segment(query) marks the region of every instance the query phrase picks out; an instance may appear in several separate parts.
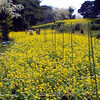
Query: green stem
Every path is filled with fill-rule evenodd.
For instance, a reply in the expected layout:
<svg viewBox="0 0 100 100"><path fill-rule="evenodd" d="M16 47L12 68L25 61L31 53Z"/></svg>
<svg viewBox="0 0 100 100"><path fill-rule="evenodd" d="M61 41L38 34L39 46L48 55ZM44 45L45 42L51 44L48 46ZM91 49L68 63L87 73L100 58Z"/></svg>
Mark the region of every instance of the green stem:
<svg viewBox="0 0 100 100"><path fill-rule="evenodd" d="M99 100L98 96L98 92L97 83L96 73L95 66L96 68L94 57L94 52L93 47L92 36L91 37L91 45L92 55L93 65L94 75L96 87L96 94L97 100ZM90 31L91 33L91 28Z"/></svg>
<svg viewBox="0 0 100 100"><path fill-rule="evenodd" d="M52 47L53 45L53 31L52 33Z"/></svg>
<svg viewBox="0 0 100 100"><path fill-rule="evenodd" d="M90 44L91 46L90 39L90 30L89 21L88 24L88 42L89 46L88 44L89 48L89 56L90 68L89 67L90 73L91 78L92 77L92 73L91 66L91 57L90 53L91 55Z"/></svg>
<svg viewBox="0 0 100 100"><path fill-rule="evenodd" d="M56 31L55 33L55 54L56 52Z"/></svg>
<svg viewBox="0 0 100 100"><path fill-rule="evenodd" d="M65 56L64 49L64 32L62 33L63 35L63 39L62 37L63 41L63 60L64 58L64 54ZM63 27L64 29L64 24Z"/></svg>
<svg viewBox="0 0 100 100"><path fill-rule="evenodd" d="M72 64L73 62L73 42L72 31L72 21L71 23L71 46L72 58Z"/></svg>
<svg viewBox="0 0 100 100"><path fill-rule="evenodd" d="M89 69L90 73L91 83L92 91L93 91L92 78L92 73L91 60L91 44L90 40L91 42L90 33L90 25L88 21L88 41L89 53L89 65L90 65ZM92 100L92 95L91 98Z"/></svg>

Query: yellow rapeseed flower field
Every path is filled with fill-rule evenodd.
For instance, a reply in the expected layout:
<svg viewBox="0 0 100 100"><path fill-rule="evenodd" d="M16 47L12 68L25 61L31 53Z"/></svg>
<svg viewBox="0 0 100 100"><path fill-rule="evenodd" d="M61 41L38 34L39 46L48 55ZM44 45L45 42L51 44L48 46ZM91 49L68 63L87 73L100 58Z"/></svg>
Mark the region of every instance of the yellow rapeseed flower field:
<svg viewBox="0 0 100 100"><path fill-rule="evenodd" d="M33 35L29 35L29 33L25 34L25 32L12 32L8 35L15 40L13 44L8 50L6 54L6 56L1 58L0 67L0 98L7 100L11 100L15 98L25 100L40 100L38 99L45 100L61 100L61 98L65 95L69 98L77 98L77 100L85 100L92 97L96 100L95 98L96 90L95 91L96 85L94 77L92 58L91 59L91 70L93 75L91 77L90 74L89 51L88 38L88 36L85 36L72 34L72 46L71 43L71 34L63 33L58 34L55 30L51 30L47 29L49 30L41 30L41 34L37 35L35 31L34 31ZM93 38L94 50L94 56L96 68L97 81L98 91L100 88L100 82L99 78L100 72L100 40ZM99 90L98 93L100 95Z"/></svg>

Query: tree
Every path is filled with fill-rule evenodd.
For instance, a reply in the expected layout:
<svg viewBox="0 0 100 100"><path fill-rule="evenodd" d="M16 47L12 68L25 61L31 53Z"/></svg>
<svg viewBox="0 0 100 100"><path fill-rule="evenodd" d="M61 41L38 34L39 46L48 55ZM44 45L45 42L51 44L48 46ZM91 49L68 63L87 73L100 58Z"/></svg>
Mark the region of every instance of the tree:
<svg viewBox="0 0 100 100"><path fill-rule="evenodd" d="M8 40L9 38L8 39L9 30L12 24L12 18L14 17L19 18L17 17L22 16L18 13L16 12L23 9L23 6L21 5L13 5L12 0L7 0L9 1L4 1L0 3L0 24L2 32L3 40Z"/></svg>
<svg viewBox="0 0 100 100"><path fill-rule="evenodd" d="M81 7L78 11L83 17L84 18L95 18L96 16L94 13L94 1L85 1L82 5Z"/></svg>
<svg viewBox="0 0 100 100"><path fill-rule="evenodd" d="M3 38L3 40L8 40L9 28L11 27L12 23L12 17L6 10L2 10L2 12L0 14L0 22L1 30Z"/></svg>
<svg viewBox="0 0 100 100"><path fill-rule="evenodd" d="M22 4L24 7L24 9L18 13L22 14L22 18L15 19L17 18L13 19L14 21L13 25L14 23L14 30L15 28L18 29L19 25L17 23L18 21L22 23L24 25L21 25L21 30L22 28L25 29L25 28L27 29L31 28L29 27L38 23L37 22L41 20L42 16L43 18L42 11L40 5L40 0L13 0L13 3L16 4Z"/></svg>
<svg viewBox="0 0 100 100"><path fill-rule="evenodd" d="M42 23L46 23L53 22L55 19L55 15L53 11L52 7L44 5L45 6L41 6L41 9L43 14L43 18L41 20Z"/></svg>
<svg viewBox="0 0 100 100"><path fill-rule="evenodd" d="M74 11L74 8L70 7L68 9L69 14L68 17L70 19L75 19L75 15L73 15Z"/></svg>
<svg viewBox="0 0 100 100"><path fill-rule="evenodd" d="M67 17L69 13L67 9L59 8L53 8L55 16L55 19L58 20L62 20L67 19Z"/></svg>
<svg viewBox="0 0 100 100"><path fill-rule="evenodd" d="M95 0L94 5L94 14L97 16L95 17L99 17L100 19L100 0Z"/></svg>

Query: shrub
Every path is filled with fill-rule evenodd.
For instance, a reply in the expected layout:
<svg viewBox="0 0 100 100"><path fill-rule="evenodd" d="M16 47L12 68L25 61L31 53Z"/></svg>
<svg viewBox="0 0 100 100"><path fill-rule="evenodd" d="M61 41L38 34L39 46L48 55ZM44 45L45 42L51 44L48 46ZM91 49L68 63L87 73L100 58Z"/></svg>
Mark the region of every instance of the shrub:
<svg viewBox="0 0 100 100"><path fill-rule="evenodd" d="M97 25L98 24L93 24L91 27L92 30L100 30L100 25L99 24Z"/></svg>
<svg viewBox="0 0 100 100"><path fill-rule="evenodd" d="M96 24L100 24L100 19L96 19L95 22Z"/></svg>
<svg viewBox="0 0 100 100"><path fill-rule="evenodd" d="M100 38L100 34L97 34L96 38L98 38L96 39Z"/></svg>
<svg viewBox="0 0 100 100"><path fill-rule="evenodd" d="M78 23L74 25L73 28L74 29L77 31L80 31L81 27L81 23Z"/></svg>
<svg viewBox="0 0 100 100"><path fill-rule="evenodd" d="M94 30L100 30L100 19L96 19L92 21L91 24L91 29Z"/></svg>
<svg viewBox="0 0 100 100"><path fill-rule="evenodd" d="M100 24L100 19L96 19L92 21L91 24Z"/></svg>

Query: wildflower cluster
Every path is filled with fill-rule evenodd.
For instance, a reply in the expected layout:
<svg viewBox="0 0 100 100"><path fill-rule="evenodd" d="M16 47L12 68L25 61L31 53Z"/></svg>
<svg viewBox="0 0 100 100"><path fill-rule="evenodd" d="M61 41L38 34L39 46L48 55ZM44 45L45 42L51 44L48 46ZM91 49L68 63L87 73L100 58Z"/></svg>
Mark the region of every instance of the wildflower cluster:
<svg viewBox="0 0 100 100"><path fill-rule="evenodd" d="M94 76L90 76L90 65L88 55L88 37L86 36L81 36L73 34L73 57L72 56L71 35L66 33L58 34L53 30L54 31L48 30L41 30L41 35L37 35L34 31L33 35L29 35L29 33L25 34L25 32L14 32L10 33L10 37L15 39L13 45L8 50L8 54L7 52L6 56L1 58L0 69L0 98L3 99L3 98L8 99L15 98L34 100L61 100L61 98L65 95L69 98L77 98L77 100L84 100L88 99L92 97L95 98L95 83ZM93 38L96 69L96 72L97 78L100 74L100 41L96 39L94 39ZM98 87L98 93L100 96L100 81L98 77L97 79ZM92 70L94 68L91 68L91 72ZM92 62L91 65L93 67ZM72 61L73 58L73 62Z"/></svg>

